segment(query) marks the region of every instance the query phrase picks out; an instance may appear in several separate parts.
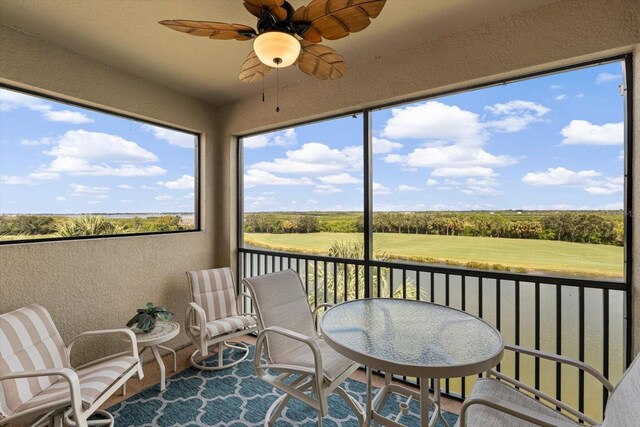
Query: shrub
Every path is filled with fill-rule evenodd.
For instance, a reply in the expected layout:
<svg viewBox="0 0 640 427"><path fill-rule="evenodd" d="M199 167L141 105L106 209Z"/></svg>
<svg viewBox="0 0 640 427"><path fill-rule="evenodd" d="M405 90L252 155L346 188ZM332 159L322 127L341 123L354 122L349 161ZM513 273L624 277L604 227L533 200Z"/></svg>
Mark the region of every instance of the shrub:
<svg viewBox="0 0 640 427"><path fill-rule="evenodd" d="M124 227L118 225L103 216L89 215L83 215L76 217L72 217L58 224L57 228L57 232L60 237L90 236L97 235L109 235L120 234L125 231Z"/></svg>

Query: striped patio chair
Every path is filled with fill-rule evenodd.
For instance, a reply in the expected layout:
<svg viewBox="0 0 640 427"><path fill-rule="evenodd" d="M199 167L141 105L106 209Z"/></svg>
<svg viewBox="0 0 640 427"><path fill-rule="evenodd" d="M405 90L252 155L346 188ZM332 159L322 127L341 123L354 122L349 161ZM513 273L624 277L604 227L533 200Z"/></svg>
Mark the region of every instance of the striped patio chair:
<svg viewBox="0 0 640 427"><path fill-rule="evenodd" d="M130 378L137 373L140 379L144 376L139 361L135 335L128 329L117 329L85 332L72 339L66 347L47 310L40 305L31 305L14 311L0 315L0 426L13 424L18 420L39 418L33 425L37 425L49 418L57 427L63 423L84 427L91 425L113 425L113 417L105 411L97 409ZM70 354L76 340L82 336L120 334L125 336L131 345L130 351L114 354L75 368L70 364ZM92 414L98 414L107 419L87 420Z"/></svg>
<svg viewBox="0 0 640 427"><path fill-rule="evenodd" d="M249 348L245 343L239 342L232 343L226 341L234 338L256 331L256 320L253 314L241 312L242 297L251 298L247 293L241 293L237 295L231 268L222 268L187 272L191 291L192 301L187 307L185 324L187 334L197 349L190 357L192 366L205 370L217 370L229 368L241 362L248 356ZM209 347L218 344L218 366L207 366L201 363L196 363L195 358L198 353L205 358L209 353ZM225 364L223 360L223 351L225 347L232 348L243 352L241 358Z"/></svg>

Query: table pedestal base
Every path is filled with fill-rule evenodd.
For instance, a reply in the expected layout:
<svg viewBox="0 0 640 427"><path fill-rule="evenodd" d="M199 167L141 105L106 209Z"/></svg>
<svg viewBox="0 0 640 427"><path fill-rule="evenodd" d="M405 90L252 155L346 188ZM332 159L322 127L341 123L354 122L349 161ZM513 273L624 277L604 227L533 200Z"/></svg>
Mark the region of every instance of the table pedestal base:
<svg viewBox="0 0 640 427"><path fill-rule="evenodd" d="M440 399L440 384L439 380L435 380L434 393L434 398L429 397L429 379L420 378L420 392L401 385L391 383L391 374L385 372L385 384L376 394L372 399L372 370L366 366L367 386L365 420L362 426L368 426L373 422L374 426L378 424L389 427L402 427L400 420L408 411L410 402L414 399L420 401L420 423L421 427L434 427L437 419L441 420L445 427L449 427L441 412ZM388 399L393 394L398 394L407 397L407 401L400 403L400 412L396 415L395 419L390 419L381 415L380 411L385 407ZM434 406L431 417L429 419L429 408L430 404Z"/></svg>

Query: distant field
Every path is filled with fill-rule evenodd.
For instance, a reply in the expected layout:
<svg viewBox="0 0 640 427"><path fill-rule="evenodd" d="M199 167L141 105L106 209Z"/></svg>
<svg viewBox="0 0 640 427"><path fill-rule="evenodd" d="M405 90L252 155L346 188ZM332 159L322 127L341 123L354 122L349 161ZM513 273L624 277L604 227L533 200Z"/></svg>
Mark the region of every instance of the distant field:
<svg viewBox="0 0 640 427"><path fill-rule="evenodd" d="M543 272L567 275L615 278L623 278L623 248L618 246L586 244L557 241L477 237L403 234L391 233L374 233L374 243L377 251L386 251L391 258L425 257L435 259L439 262L454 262L463 265L469 262L480 262L505 266L514 270L523 269L529 272ZM246 244L277 250L284 250L293 252L324 253L334 241L347 239L352 240L361 239L363 235L355 233L267 234L263 233L244 233Z"/></svg>

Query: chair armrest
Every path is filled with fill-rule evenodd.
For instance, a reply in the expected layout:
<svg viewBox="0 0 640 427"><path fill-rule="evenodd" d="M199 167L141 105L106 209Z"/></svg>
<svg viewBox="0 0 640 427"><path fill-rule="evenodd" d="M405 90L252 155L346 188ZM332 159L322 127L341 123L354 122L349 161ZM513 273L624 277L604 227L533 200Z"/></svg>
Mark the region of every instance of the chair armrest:
<svg viewBox="0 0 640 427"><path fill-rule="evenodd" d="M613 391L614 387L603 374L593 367L579 360L568 357L542 351L505 343L505 350L509 350L518 353L532 356L565 364L575 367L583 371L588 373L600 382L609 392Z"/></svg>
<svg viewBox="0 0 640 427"><path fill-rule="evenodd" d="M466 399L461 407L459 427L466 427L468 419L467 411L471 405L481 405L486 406L520 419L544 427L576 427L577 424L567 419L567 421L561 420L521 407L517 406L510 402L495 397L490 395L477 394Z"/></svg>
<svg viewBox="0 0 640 427"><path fill-rule="evenodd" d="M320 309L326 308L330 308L334 306L334 304L330 303L322 303L324 304L317 305L314 309L312 313L312 317L313 325L314 323L316 329L316 333L320 336L321 336L321 331L319 326L317 322L318 318L318 313Z"/></svg>
<svg viewBox="0 0 640 427"><path fill-rule="evenodd" d="M116 334L125 335L131 345L131 356L139 360L137 344L136 336L130 329L126 328L116 328L118 329L97 330L84 332L72 338L69 342L67 346L67 350L70 355L76 341L80 338L91 336L106 335L111 335Z"/></svg>
<svg viewBox="0 0 640 427"><path fill-rule="evenodd" d="M206 325L206 314L203 308L194 302L190 302L187 307L186 314L185 324L187 327L194 326L198 326L202 330ZM197 320L198 325L193 325L190 318L191 310L195 312Z"/></svg>
<svg viewBox="0 0 640 427"><path fill-rule="evenodd" d="M248 298L253 301L253 299L251 295L245 292L241 292L237 294L236 302L237 310L240 316L241 315L248 315L255 316L255 313L245 312L243 312L241 305L242 300L243 296L244 298Z"/></svg>
<svg viewBox="0 0 640 427"><path fill-rule="evenodd" d="M288 329L277 326L271 326L260 331L257 338L254 356L254 366L256 372L260 369L261 357L265 339L268 334L277 334L305 344L310 348L314 357L314 365L316 378L320 381L323 377L323 373L322 358L320 350L316 342L310 337Z"/></svg>
<svg viewBox="0 0 640 427"><path fill-rule="evenodd" d="M68 368L59 368L57 369L48 369L24 371L10 373L0 376L0 381L15 379L36 377L45 376L61 376L69 383L72 408L76 417L80 415L83 409L81 398L80 385L79 379L76 372L72 369Z"/></svg>

